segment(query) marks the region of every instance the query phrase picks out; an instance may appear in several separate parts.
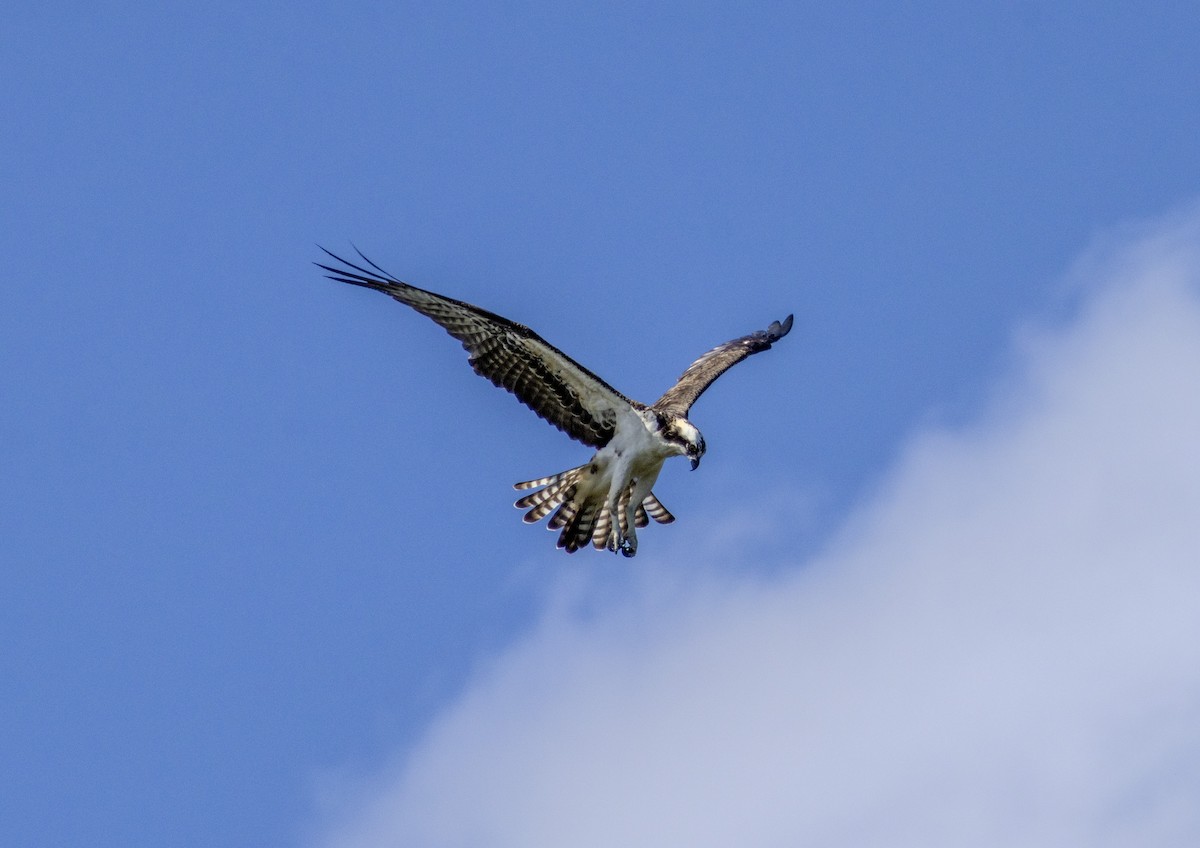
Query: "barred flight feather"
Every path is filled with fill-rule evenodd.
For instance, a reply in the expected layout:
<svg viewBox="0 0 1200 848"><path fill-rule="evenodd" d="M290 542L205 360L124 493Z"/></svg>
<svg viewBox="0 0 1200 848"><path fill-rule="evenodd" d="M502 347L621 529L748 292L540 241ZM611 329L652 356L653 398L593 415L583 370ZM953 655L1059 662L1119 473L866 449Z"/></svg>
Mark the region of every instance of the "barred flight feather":
<svg viewBox="0 0 1200 848"><path fill-rule="evenodd" d="M558 541L558 547L563 548L569 553L573 553L581 547L586 545L592 534L592 528L597 512L602 506L603 498L594 498L582 505L572 520L563 531Z"/></svg>
<svg viewBox="0 0 1200 848"><path fill-rule="evenodd" d="M634 483L631 481L629 485L623 490L618 500L618 525L622 536L627 536L630 529L628 525L628 509Z"/></svg>
<svg viewBox="0 0 1200 848"><path fill-rule="evenodd" d="M598 550L602 550L606 547L607 539L611 529L611 512L606 502L596 520L592 535L592 543L594 548Z"/></svg>
<svg viewBox="0 0 1200 848"><path fill-rule="evenodd" d="M752 355L770 349L773 344L788 334L793 326L793 316L789 314L783 322L775 321L765 330L754 332L722 344L704 354L692 363L682 374L676 384L653 404L652 408L666 414L686 416L692 405L705 390L728 369Z"/></svg>
<svg viewBox="0 0 1200 848"><path fill-rule="evenodd" d="M380 291L432 319L462 343L474 372L514 394L518 400L552 425L588 446L602 448L613 437L618 416L630 408L645 409L643 404L630 400L588 369L571 359L528 327L478 307L406 284L364 257L368 269L321 249L344 267L316 263L333 280Z"/></svg>
<svg viewBox="0 0 1200 848"><path fill-rule="evenodd" d="M544 486L558 479L567 471L562 473L524 482L520 482L513 485L513 489L522 490Z"/></svg>
<svg viewBox="0 0 1200 848"><path fill-rule="evenodd" d="M651 518L661 524L668 524L674 522L675 518L657 499L651 491L643 501L642 505Z"/></svg>
<svg viewBox="0 0 1200 848"><path fill-rule="evenodd" d="M571 522L574 518L579 506L573 502L569 501L560 505L558 509L551 517L548 523L548 529L555 530L562 528Z"/></svg>
<svg viewBox="0 0 1200 848"><path fill-rule="evenodd" d="M568 486L562 489L547 490L548 494L534 505L523 518L524 522L530 524L536 523L557 508L563 501L570 500L574 497L577 490L574 486Z"/></svg>

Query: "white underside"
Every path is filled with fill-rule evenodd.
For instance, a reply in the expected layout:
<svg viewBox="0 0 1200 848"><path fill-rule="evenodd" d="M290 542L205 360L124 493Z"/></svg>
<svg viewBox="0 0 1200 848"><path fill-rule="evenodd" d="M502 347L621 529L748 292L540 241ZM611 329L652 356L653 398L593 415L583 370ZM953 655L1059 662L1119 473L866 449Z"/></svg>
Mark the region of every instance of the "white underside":
<svg viewBox="0 0 1200 848"><path fill-rule="evenodd" d="M640 413L631 408L618 422L613 439L593 457L592 463L597 470L587 478L586 491L580 493L581 501L602 493L613 517L608 548L629 547L636 551L635 511L650 492L667 457L681 454L679 446L663 439L655 428L653 413ZM627 500L621 496L633 483L632 490Z"/></svg>

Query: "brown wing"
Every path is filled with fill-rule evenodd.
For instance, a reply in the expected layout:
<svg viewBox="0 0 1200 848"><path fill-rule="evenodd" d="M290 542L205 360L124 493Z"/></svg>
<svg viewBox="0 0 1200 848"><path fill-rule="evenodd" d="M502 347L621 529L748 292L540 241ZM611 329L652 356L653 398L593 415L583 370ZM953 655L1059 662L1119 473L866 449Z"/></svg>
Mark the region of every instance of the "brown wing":
<svg viewBox="0 0 1200 848"><path fill-rule="evenodd" d="M545 420L582 443L599 448L604 446L612 437L620 413L634 407L645 408L622 395L604 381L554 347L529 328L472 305L411 286L385 272L360 253L374 271L357 266L322 248L345 268L313 263L328 272L329 279L380 291L426 315L463 343L473 369L497 386L505 389Z"/></svg>
<svg viewBox="0 0 1200 848"><path fill-rule="evenodd" d="M675 385L653 404L653 408L667 414L686 416L690 408L701 394L724 372L749 356L769 349L772 344L788 334L793 324L793 316L789 314L783 322L775 321L765 330L752 333L725 343L706 353L692 363L683 373Z"/></svg>

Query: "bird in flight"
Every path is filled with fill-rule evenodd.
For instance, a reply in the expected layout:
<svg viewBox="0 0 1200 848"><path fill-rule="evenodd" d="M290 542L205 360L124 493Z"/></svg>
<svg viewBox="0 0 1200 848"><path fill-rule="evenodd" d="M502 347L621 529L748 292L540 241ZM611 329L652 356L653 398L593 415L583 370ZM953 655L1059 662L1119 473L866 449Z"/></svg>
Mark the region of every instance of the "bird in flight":
<svg viewBox="0 0 1200 848"><path fill-rule="evenodd" d="M429 317L462 343L474 371L512 394L547 422L597 451L586 464L549 476L518 483L513 488L531 491L514 502L516 507L526 511L523 521L534 524L549 515L548 529L561 531L556 546L571 553L588 545L633 557L638 547L636 529L647 526L651 518L664 525L675 519L651 492L666 458L685 455L695 470L707 448L701 433L687 418L692 404L721 374L747 357L766 350L791 331L793 315L766 328L726 342L697 358L666 393L649 405L630 399L526 327L481 308L403 283L359 253L367 269L320 248L341 266L316 263L332 280L377 290Z"/></svg>

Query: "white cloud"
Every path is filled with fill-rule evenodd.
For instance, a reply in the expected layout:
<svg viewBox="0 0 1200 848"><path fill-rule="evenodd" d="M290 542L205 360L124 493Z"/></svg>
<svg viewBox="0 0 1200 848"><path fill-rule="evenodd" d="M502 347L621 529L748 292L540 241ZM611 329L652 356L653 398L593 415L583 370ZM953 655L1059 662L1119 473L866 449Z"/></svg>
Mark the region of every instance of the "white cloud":
<svg viewBox="0 0 1200 848"><path fill-rule="evenodd" d="M634 592L597 602L586 587L564 591L535 631L482 674L395 772L378 778L369 798L328 832L327 846L822 846L1131 846L1200 844L1200 215L1194 211L1085 258L1074 273L1087 287L1080 312L1062 328L1022 333L1016 368L974 425L916 436L890 475L820 557L765 578L741 578L692 563L648 569Z"/></svg>

